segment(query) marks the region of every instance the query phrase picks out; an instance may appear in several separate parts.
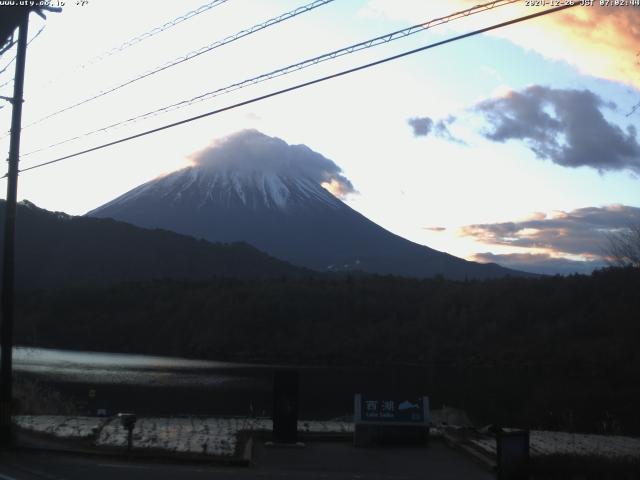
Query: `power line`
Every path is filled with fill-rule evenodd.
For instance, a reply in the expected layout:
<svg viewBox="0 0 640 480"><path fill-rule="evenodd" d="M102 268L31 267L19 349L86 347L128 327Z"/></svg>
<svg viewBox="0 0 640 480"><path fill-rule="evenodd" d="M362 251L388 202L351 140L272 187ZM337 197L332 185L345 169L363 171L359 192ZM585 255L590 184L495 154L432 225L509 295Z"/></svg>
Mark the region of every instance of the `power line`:
<svg viewBox="0 0 640 480"><path fill-rule="evenodd" d="M202 47L128 80L113 87L103 90L92 96L40 118L23 127L23 129L28 128L67 111L85 104L109 94L143 79L190 60L210 51L277 24L289 19L297 16L334 1L335 0L316 0L306 5L302 6L244 30Z"/></svg>
<svg viewBox="0 0 640 480"><path fill-rule="evenodd" d="M576 3L553 8L507 21L460 35L372 62L325 76L240 102L208 112L149 130L64 156L28 167L19 171L24 172L60 162L68 159L99 150L135 139L165 130L247 105L329 80L340 77L376 66L427 50L497 29L557 12L580 5Z"/></svg>
<svg viewBox="0 0 640 480"><path fill-rule="evenodd" d="M148 31L138 35L126 41L121 44L91 58L83 63L74 67L73 71L76 72L84 69L121 52L132 46L142 42L187 20L212 9L228 1L229 0L214 0L184 14ZM58 76L58 78L47 83L45 85L55 84L62 76Z"/></svg>
<svg viewBox="0 0 640 480"><path fill-rule="evenodd" d="M10 84L14 79L13 77L8 80L1 84L0 83L0 88L6 87L5 86ZM1 137L1 138L5 138L7 136L6 134Z"/></svg>
<svg viewBox="0 0 640 480"><path fill-rule="evenodd" d="M12 78L8 80L1 84L0 83L0 88L2 88L7 85L8 85L14 80L13 77ZM0 138L5 138L7 136L6 134Z"/></svg>
<svg viewBox="0 0 640 480"><path fill-rule="evenodd" d="M0 71L0 75L4 73L11 65L15 60L16 58L15 54Z"/></svg>
<svg viewBox="0 0 640 480"><path fill-rule="evenodd" d="M17 58L17 54L16 53L2 69L0 69L0 75L2 75L11 65L16 59ZM27 42L27 46L28 46L42 33L46 26L46 24L44 24L31 39ZM13 80L9 80L9 81L4 83L0 85L0 89L6 85L12 81Z"/></svg>
<svg viewBox="0 0 640 480"><path fill-rule="evenodd" d="M214 0L199 7L198 8L171 20L158 27L156 27L133 38L122 43L122 44L94 57L84 64L79 66L79 68L85 68L87 66L114 55L132 46L150 38L183 22L193 17L210 10L228 1L229 0Z"/></svg>
<svg viewBox="0 0 640 480"><path fill-rule="evenodd" d="M14 40L13 39L13 34L8 41L7 39L7 41L5 45L0 47L0 56L2 55L14 46L17 42Z"/></svg>
<svg viewBox="0 0 640 480"><path fill-rule="evenodd" d="M188 100L185 100L108 125L49 145L26 153L22 157L26 157L33 154L118 127L133 123L164 113L184 108L194 104L269 80L313 66L320 63L397 40L423 31L433 27L473 15L491 9L515 3L520 0L496 0L434 19L361 42L315 57L254 77L199 95Z"/></svg>

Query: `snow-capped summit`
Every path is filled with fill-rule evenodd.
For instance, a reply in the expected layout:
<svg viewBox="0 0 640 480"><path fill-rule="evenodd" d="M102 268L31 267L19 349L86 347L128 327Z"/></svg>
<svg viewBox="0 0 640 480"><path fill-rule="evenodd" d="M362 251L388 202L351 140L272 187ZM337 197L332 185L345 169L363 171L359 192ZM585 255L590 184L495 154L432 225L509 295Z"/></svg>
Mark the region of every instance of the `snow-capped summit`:
<svg viewBox="0 0 640 480"><path fill-rule="evenodd" d="M253 210L265 209L279 209L284 211L301 206L318 202L332 208L338 208L341 202L314 181L305 177L300 178L269 172L220 170L222 171L207 170L197 166L192 166L144 184L108 203L99 209L110 208L151 197L161 197L174 205L187 201L199 210L213 204L220 204L228 207L238 204Z"/></svg>
<svg viewBox="0 0 640 480"><path fill-rule="evenodd" d="M255 130L245 130L222 140L191 157L192 165L184 169L146 183L94 211L90 215L128 203L142 201L146 198L162 198L174 204L186 202L199 209L214 204L230 206L241 205L253 210L268 209L287 210L304 207L323 206L338 209L343 203L325 189L323 184L340 196L353 191L353 185L342 175L338 165L303 145L288 145L280 139L269 137Z"/></svg>
<svg viewBox="0 0 640 480"><path fill-rule="evenodd" d="M476 277L481 278L502 276L513 272L495 265L483 265L466 261L409 241L383 229L346 205L340 199L356 190L334 162L303 145L289 145L280 139L267 136L255 130L244 130L219 141L191 157L191 166L145 183L87 214L96 217L110 217L144 227L166 229L213 241L244 241L278 258L318 270L342 270L349 269L423 277L439 274L452 278Z"/></svg>

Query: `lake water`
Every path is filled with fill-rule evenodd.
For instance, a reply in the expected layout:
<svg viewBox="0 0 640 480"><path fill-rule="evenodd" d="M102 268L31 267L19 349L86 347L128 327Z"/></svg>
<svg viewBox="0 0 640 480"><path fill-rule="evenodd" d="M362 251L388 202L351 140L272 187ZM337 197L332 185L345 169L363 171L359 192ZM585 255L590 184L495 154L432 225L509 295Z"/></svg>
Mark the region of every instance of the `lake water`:
<svg viewBox="0 0 640 480"><path fill-rule="evenodd" d="M591 431L607 405L605 389L601 400L586 402L580 392L592 391L588 385L549 371L535 377L518 370L503 370L492 368L461 369L449 366L319 367L281 366L198 360L153 356L16 347L14 351L14 376L16 383L33 381L42 392L60 391L63 401L71 400L81 414L94 413L102 408L109 414L128 411L147 416L200 415L252 415L265 416L271 415L274 371L285 368L299 371L300 415L301 419L329 419L352 414L354 393L362 393L379 398L409 398L429 395L431 407L436 409L446 405L464 409L477 424L496 423L510 425L539 425L549 411L574 411L577 428ZM565 385L566 398L544 396L544 392L557 392L561 388L556 385ZM630 431L637 432L637 416L629 416ZM51 410L43 413L57 414L55 402L51 402Z"/></svg>
<svg viewBox="0 0 640 480"><path fill-rule="evenodd" d="M104 385L114 384L123 385L170 387L208 387L254 381L253 376L246 377L242 374L248 370L255 373L270 367L257 365L144 355L96 352L69 351L52 349L17 347L14 351L14 368L17 373L25 373L35 375L44 380L65 383L78 383Z"/></svg>
<svg viewBox="0 0 640 480"><path fill-rule="evenodd" d="M355 393L377 391L389 397L399 392L416 396L428 393L429 376L424 368L397 367L377 368L292 367L198 360L144 355L70 351L36 348L17 347L14 351L14 367L16 379L33 379L46 388L58 390L90 412L102 407L109 412L128 411L151 415L202 414L224 414L228 415L269 414L272 406L273 373L282 368L296 368L300 374L300 400L301 416L308 418L330 418L346 415L353 411L353 397Z"/></svg>
<svg viewBox="0 0 640 480"><path fill-rule="evenodd" d="M50 349L17 347L14 351L14 378L18 381L33 381L45 391L59 391L64 399L70 399L80 413L94 413L102 408L109 414L130 411L143 415L270 415L272 410L274 372L284 368L297 370L299 374L300 418L306 419L328 419L353 414L354 394L361 393L380 398L411 398L428 395L432 409L448 405L466 410L473 419L481 423L497 422L512 425L526 411L528 399L534 395L537 385L518 371L501 373L492 368L467 370L446 366L419 366L393 365L382 367L311 367L253 364L199 360L130 354L68 351ZM42 413L59 413L52 404L51 410Z"/></svg>

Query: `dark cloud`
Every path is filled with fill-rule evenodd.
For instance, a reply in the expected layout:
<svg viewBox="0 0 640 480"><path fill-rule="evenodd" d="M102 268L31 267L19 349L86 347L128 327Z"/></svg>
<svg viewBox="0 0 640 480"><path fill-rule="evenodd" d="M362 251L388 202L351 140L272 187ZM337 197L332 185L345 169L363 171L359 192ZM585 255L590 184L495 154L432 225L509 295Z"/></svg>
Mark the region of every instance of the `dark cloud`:
<svg viewBox="0 0 640 480"><path fill-rule="evenodd" d="M625 229L634 224L640 224L640 208L621 205L613 205L604 207L588 207L566 212L558 212L550 218L538 213L534 219L517 222L469 225L461 229L462 235L472 237L481 242L488 244L527 248L543 249L554 255L578 255L595 259L603 256L606 245L606 235Z"/></svg>
<svg viewBox="0 0 640 480"><path fill-rule="evenodd" d="M629 125L625 131L607 120L602 113L602 109L616 109L615 104L607 102L589 90L556 89L540 86L531 86L520 92L512 91L503 97L486 100L473 107L491 123L492 130L484 132L485 137L494 141L523 140L539 159L548 159L557 164L568 167L587 166L601 171L628 169L640 174L640 148L635 127Z"/></svg>
<svg viewBox="0 0 640 480"><path fill-rule="evenodd" d="M433 227L423 227L424 230L434 231L435 232L441 232L446 231L446 227L443 227L435 226Z"/></svg>
<svg viewBox="0 0 640 480"><path fill-rule="evenodd" d="M448 125L451 125L457 118L453 116L446 117L448 118L438 120L434 125L434 134L438 137L457 144L466 145L466 142L452 135L449 129L448 130Z"/></svg>
<svg viewBox="0 0 640 480"><path fill-rule="evenodd" d="M578 261L560 257L554 257L546 253L536 254L528 253L496 254L488 252L475 254L472 259L481 263L497 263L506 267L518 270L547 275L556 275L554 274L566 275L575 273L590 274L593 270L607 266L605 262L599 259L598 260Z"/></svg>
<svg viewBox="0 0 640 480"><path fill-rule="evenodd" d="M432 119L428 117L414 117L407 120L407 123L412 127L414 136L428 136L432 129L434 123Z"/></svg>
<svg viewBox="0 0 640 480"><path fill-rule="evenodd" d="M407 120L407 123L412 127L414 136L419 137L425 137L430 134L448 141L461 144L466 144L465 142L452 135L448 127L451 124L457 119L453 116L448 116L447 118L441 119L435 121L429 117L414 117Z"/></svg>
<svg viewBox="0 0 640 480"><path fill-rule="evenodd" d="M216 141L210 146L191 156L192 162L196 165L217 169L232 168L236 170L253 171L268 173L299 176L309 179L322 185L338 197L343 198L347 195L356 192L350 180L343 175L342 170L336 163L311 149L305 145L290 145L279 138L268 136L254 129L247 129Z"/></svg>

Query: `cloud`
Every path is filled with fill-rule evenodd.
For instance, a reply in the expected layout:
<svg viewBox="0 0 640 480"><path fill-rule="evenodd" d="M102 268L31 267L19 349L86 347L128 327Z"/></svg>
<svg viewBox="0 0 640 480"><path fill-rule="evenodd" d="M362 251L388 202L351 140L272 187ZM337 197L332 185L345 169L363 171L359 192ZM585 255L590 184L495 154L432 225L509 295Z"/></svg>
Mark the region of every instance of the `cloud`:
<svg viewBox="0 0 640 480"><path fill-rule="evenodd" d="M434 226L432 227L423 227L424 231L425 230L436 232L442 232L447 230L446 227Z"/></svg>
<svg viewBox="0 0 640 480"><path fill-rule="evenodd" d="M453 136L448 128L448 125L452 124L457 118L451 115L446 118L438 120L434 126L434 134L439 137L448 141L462 145L467 145L463 140Z"/></svg>
<svg viewBox="0 0 640 480"><path fill-rule="evenodd" d="M257 114L254 112L249 112L245 114L245 118L252 121L257 121L262 120L262 117L261 117Z"/></svg>
<svg viewBox="0 0 640 480"><path fill-rule="evenodd" d="M606 266L605 262L601 260L596 260L578 261L562 257L554 257L546 253L539 253L537 254L529 253L496 254L488 252L474 254L471 259L481 263L497 263L508 268L546 275L553 275L557 274L566 275L575 273L588 274L594 270Z"/></svg>
<svg viewBox="0 0 640 480"><path fill-rule="evenodd" d="M432 129L433 125L433 120L428 117L414 117L407 120L407 123L412 127L414 136L418 137L421 136L428 136Z"/></svg>
<svg viewBox="0 0 640 480"><path fill-rule="evenodd" d="M537 25L533 22L529 22L513 32L501 32L502 36L525 48L532 48L548 58L563 60L575 65L583 73L640 87L640 73L635 58L640 40L640 9L636 7L616 7L595 5L591 7L576 7L559 14L548 15ZM541 35L547 36L541 41Z"/></svg>
<svg viewBox="0 0 640 480"><path fill-rule="evenodd" d="M624 131L618 126L607 121L601 109L616 109L615 104L607 102L589 90L557 89L536 85L520 91L511 91L501 97L488 99L476 105L473 110L482 114L493 129L484 133L485 137L494 141L523 140L539 159L549 159L555 163L567 167L590 167L602 171L627 169L640 174L640 145L637 140L637 130L631 125Z"/></svg>
<svg viewBox="0 0 640 480"><path fill-rule="evenodd" d="M467 145L464 141L452 135L448 127L451 124L457 119L451 115L445 118L435 121L429 117L413 117L408 119L407 122L413 129L413 135L416 137L425 137L431 134L439 138L452 142Z"/></svg>
<svg viewBox="0 0 640 480"><path fill-rule="evenodd" d="M254 129L247 129L217 140L210 146L192 155L190 159L193 165L217 170L231 168L238 170L251 171L303 177L319 184L339 198L345 198L348 194L357 193L349 179L343 175L342 170L336 163L311 149L305 145L290 145L278 138L268 136Z"/></svg>
<svg viewBox="0 0 640 480"><path fill-rule="evenodd" d="M622 205L610 205L603 207L587 207L566 212L560 211L544 218L538 213L536 217L521 221L470 225L462 227L460 231L461 235L473 238L481 243L529 249L535 249L535 253L546 253L554 257L581 257L596 261L602 259L606 246L606 235L622 230L631 225L640 224L640 208Z"/></svg>
<svg viewBox="0 0 640 480"><path fill-rule="evenodd" d="M351 184L346 178L342 177L344 180L333 178L329 181L321 182L321 186L338 198L343 199L347 197L350 193L356 193Z"/></svg>
<svg viewBox="0 0 640 480"><path fill-rule="evenodd" d="M503 38L527 50L533 50L550 59L565 61L575 66L583 73L628 84L640 89L640 70L637 65L635 56L640 44L640 7L599 6L597 0L592 7L580 6L487 33L493 36ZM386 17L414 24L476 5L478 0L452 0L445 2L438 2L419 0L370 0L363 11L369 16ZM470 17L463 22L451 22L447 27L465 31L541 11L541 8L526 6L524 1L513 5L503 7Z"/></svg>

